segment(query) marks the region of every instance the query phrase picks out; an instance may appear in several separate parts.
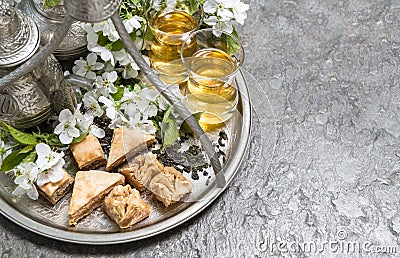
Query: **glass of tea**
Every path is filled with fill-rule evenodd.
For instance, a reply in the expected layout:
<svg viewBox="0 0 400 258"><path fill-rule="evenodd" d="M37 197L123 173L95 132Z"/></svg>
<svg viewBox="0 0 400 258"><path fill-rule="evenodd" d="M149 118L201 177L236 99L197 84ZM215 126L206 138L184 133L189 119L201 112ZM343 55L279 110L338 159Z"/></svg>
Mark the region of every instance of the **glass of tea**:
<svg viewBox="0 0 400 258"><path fill-rule="evenodd" d="M168 84L184 82L187 78L187 72L181 61L181 48L183 40L191 33L197 30L201 24L203 19L203 10L202 6L198 1L188 0L184 1L160 1L158 8L146 13L146 19L151 30L154 36L149 54L152 68L160 73L160 78Z"/></svg>
<svg viewBox="0 0 400 258"><path fill-rule="evenodd" d="M238 95L235 77L244 60L244 51L240 42L234 35L212 29L203 29L195 32L185 39L182 45L181 54L182 62L187 70L189 76L186 89L186 99L193 113L201 113L199 122L205 131L209 131L224 125L228 119L232 117L233 112L235 112L238 101Z"/></svg>

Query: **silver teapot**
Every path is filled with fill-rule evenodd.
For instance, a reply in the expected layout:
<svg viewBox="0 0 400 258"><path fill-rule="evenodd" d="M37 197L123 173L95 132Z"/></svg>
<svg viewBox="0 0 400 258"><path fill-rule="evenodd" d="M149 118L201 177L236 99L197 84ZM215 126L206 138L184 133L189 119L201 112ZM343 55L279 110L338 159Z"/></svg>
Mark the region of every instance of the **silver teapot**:
<svg viewBox="0 0 400 258"><path fill-rule="evenodd" d="M74 89L82 84L85 87L91 84L86 81L75 76L68 76L64 78L61 67L57 60L51 54L42 65L36 68L31 72L8 85L7 87L0 91L0 120L8 123L17 128L23 129L35 126L43 122L53 114L65 108L74 109L76 104ZM7 0L0 0L0 78L6 75L33 56L39 49L40 34L35 22L20 11L10 6Z"/></svg>
<svg viewBox="0 0 400 258"><path fill-rule="evenodd" d="M22 0L18 7L34 20L38 27L40 32L40 43L42 46L47 44L54 34L56 30L62 23L63 19L66 14L66 10L63 4L60 4L50 9L44 9L42 4L35 3L34 0ZM53 54L58 60L74 60L87 51L87 44L86 33L82 27L83 22L76 21L71 26L67 35Z"/></svg>

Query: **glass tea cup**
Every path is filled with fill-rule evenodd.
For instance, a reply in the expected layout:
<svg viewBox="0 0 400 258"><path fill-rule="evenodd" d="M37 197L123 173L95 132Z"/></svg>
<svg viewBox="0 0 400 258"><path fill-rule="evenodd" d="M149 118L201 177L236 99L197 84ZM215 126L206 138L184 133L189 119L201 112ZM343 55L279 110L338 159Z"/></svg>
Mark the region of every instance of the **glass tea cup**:
<svg viewBox="0 0 400 258"><path fill-rule="evenodd" d="M149 54L151 65L153 69L160 73L160 79L168 84L184 82L187 78L186 70L181 61L181 48L183 40L199 28L203 20L203 9L201 4L197 1L184 1L163 1L158 5L158 9L148 12L145 15L148 25L154 36ZM193 2L198 5L193 7Z"/></svg>
<svg viewBox="0 0 400 258"><path fill-rule="evenodd" d="M235 78L238 71L243 64L244 58L244 51L242 46L238 39L233 35L225 32L213 29L203 29L195 32L185 39L182 45L181 55L182 61L188 72L189 78L187 82L186 93L186 100L189 107L193 113L201 113L199 122L205 131L210 131L223 125L231 118L236 109L238 101L238 93Z"/></svg>

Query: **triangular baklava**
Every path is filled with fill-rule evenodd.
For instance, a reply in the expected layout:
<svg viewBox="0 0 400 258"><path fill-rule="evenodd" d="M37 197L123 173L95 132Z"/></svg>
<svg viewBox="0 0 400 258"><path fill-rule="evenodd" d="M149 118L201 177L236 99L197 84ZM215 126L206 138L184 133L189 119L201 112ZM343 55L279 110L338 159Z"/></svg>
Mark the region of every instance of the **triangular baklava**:
<svg viewBox="0 0 400 258"><path fill-rule="evenodd" d="M68 221L69 225L75 225L80 219L89 214L96 208L101 205L105 196L117 185L123 184L125 183L125 179L121 174L117 173L112 173L101 171L93 170L88 171L80 171L76 173L75 182L68 212Z"/></svg>
<svg viewBox="0 0 400 258"><path fill-rule="evenodd" d="M125 128L115 128L114 132L109 155L106 168L106 171L110 171L120 165L126 161L128 157L132 157L139 152L145 149L155 141L155 137L147 133L137 129Z"/></svg>

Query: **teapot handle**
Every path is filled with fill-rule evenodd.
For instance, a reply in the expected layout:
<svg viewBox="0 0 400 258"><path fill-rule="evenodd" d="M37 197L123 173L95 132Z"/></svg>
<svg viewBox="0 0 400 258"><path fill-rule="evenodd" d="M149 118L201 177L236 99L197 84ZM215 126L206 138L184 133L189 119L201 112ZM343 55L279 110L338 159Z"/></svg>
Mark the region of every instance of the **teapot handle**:
<svg viewBox="0 0 400 258"><path fill-rule="evenodd" d="M73 113L77 106L78 100L82 97L80 89L88 90L92 90L94 85L95 81L84 77L72 74L70 74L65 76L59 85L59 89L53 90L51 98L52 105L53 109L57 114L64 109L70 109Z"/></svg>

